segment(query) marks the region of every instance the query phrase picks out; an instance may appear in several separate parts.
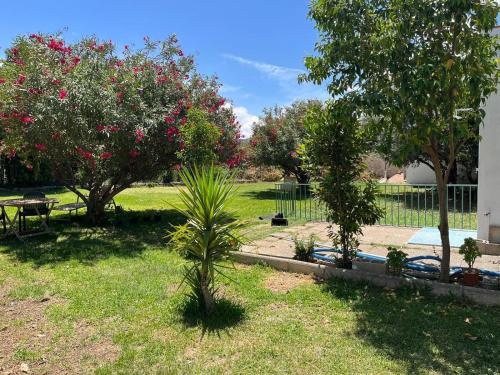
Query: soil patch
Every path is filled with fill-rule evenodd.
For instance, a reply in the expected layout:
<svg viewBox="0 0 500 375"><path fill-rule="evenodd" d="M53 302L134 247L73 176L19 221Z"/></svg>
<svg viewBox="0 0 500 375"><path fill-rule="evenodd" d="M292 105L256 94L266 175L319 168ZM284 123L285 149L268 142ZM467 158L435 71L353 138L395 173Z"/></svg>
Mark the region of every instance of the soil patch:
<svg viewBox="0 0 500 375"><path fill-rule="evenodd" d="M111 337L103 337L97 333L95 327L80 322L75 325L74 334L69 336L61 334L59 327L49 321L46 316L46 310L50 305L66 303L64 299L52 296L43 298L39 300L13 300L7 297L5 292L7 288L3 288L0 298L0 374L55 374L88 373L104 364L115 361L119 355L119 348L113 344Z"/></svg>
<svg viewBox="0 0 500 375"><path fill-rule="evenodd" d="M314 281L313 276L292 273L282 272L276 272L266 279L265 283L265 287L270 290L274 292L281 293L286 293L299 286L303 285L312 284Z"/></svg>

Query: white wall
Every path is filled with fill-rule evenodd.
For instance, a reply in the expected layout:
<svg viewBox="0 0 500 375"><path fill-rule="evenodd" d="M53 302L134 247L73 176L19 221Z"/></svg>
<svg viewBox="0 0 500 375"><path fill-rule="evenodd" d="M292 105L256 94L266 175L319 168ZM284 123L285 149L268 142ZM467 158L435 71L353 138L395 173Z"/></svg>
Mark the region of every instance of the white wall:
<svg viewBox="0 0 500 375"><path fill-rule="evenodd" d="M485 109L486 113L484 121L484 126L480 128L481 139L479 147L479 163L478 186L478 239L483 240L489 240L489 226L500 226L500 85L498 86L499 92L490 96L485 105Z"/></svg>
<svg viewBox="0 0 500 375"><path fill-rule="evenodd" d="M435 184L436 182L435 173L428 165L421 163L419 164L413 164L406 168L406 182L409 184Z"/></svg>
<svg viewBox="0 0 500 375"><path fill-rule="evenodd" d="M481 140L479 146L478 190L478 203L477 212L478 230L477 239L490 241L489 230L491 226L500 226L500 83L497 87L497 93L492 94L487 100L484 108L486 112L484 120L484 125L480 129ZM492 35L500 35L500 28L493 29Z"/></svg>

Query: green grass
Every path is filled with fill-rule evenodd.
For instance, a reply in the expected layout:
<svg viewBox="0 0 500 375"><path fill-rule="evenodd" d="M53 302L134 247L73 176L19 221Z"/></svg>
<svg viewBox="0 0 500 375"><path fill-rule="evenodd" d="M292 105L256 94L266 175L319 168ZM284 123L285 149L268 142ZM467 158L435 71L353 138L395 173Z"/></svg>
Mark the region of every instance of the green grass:
<svg viewBox="0 0 500 375"><path fill-rule="evenodd" d="M23 315L8 320L0 314L0 337L24 332L26 337L17 341L7 357L0 354L0 367L7 369L26 363L35 371L50 373L62 368L71 372L109 374L185 373L229 373L248 374L271 373L325 374L438 373L491 374L500 372L500 309L463 304L446 298L434 298L421 291L405 290L392 291L361 284L350 284L337 280L321 283L305 283L287 292L274 292L266 288L266 279L282 275L264 266L240 267L227 272L236 282L221 279L218 314L209 319L200 316L177 287L181 279L184 260L166 249L163 237L169 223L179 220L166 203L177 201L174 188L135 188L123 192L116 201L128 210L135 210L129 216L146 216L147 210L160 210L163 220L159 223L139 221L96 229L86 227L80 222L55 224L56 235L32 239L23 244L11 240L1 242L0 250L0 312L14 303L41 311L48 328L41 332L49 336L46 340L36 339L39 329L33 327L33 320ZM240 218L248 221L249 231L263 233L257 216L274 211L274 201L268 190L269 184L241 185L238 199L234 204ZM71 200L71 195L59 192L63 200Z"/></svg>

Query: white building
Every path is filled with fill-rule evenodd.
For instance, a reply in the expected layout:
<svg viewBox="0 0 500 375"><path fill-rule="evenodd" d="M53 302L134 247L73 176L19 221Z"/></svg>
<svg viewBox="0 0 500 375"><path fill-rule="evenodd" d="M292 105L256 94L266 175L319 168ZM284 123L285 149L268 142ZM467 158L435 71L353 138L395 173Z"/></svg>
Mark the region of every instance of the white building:
<svg viewBox="0 0 500 375"><path fill-rule="evenodd" d="M478 205L477 210L478 232L478 241L483 242L481 245L483 253L494 253L500 255L500 85L497 86L498 92L491 95L488 99L485 105L485 109L486 113L484 123L480 130L481 139L479 149L478 192ZM495 35L500 35L500 28L496 28L493 33Z"/></svg>

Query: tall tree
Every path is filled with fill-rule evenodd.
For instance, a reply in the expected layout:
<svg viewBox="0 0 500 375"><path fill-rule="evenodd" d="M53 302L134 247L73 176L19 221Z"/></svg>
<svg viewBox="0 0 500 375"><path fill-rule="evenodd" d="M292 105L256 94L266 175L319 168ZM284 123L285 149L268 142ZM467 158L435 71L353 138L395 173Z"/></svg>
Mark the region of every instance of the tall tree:
<svg viewBox="0 0 500 375"><path fill-rule="evenodd" d="M305 136L304 119L308 109L320 106L321 102L314 100L308 101L297 101L287 107L282 107L276 106L269 109L265 109L263 114L254 126L252 136L250 142L252 149L251 160L256 165L271 166L280 167L284 174L290 174L294 175L299 183L308 183L310 179L310 173L303 167L303 163L297 151Z"/></svg>
<svg viewBox="0 0 500 375"><path fill-rule="evenodd" d="M178 163L186 145L183 137L189 134L180 130L187 123L189 111L205 113L201 117L212 124L222 136L211 142L213 148L217 145L219 160L226 161L233 157L239 137L239 128L229 107L224 106L225 100L217 94L218 84L214 79L204 79L196 72L192 58L184 55L174 36L161 43L146 40L144 48L135 51L126 46L119 54L111 42L102 43L92 37L68 46L59 36L32 35L18 38L6 52L6 58L0 66L0 118L5 134L2 144L2 152L10 156L19 155L28 166L41 160L49 164L55 179L80 196L87 205L87 215L96 224L103 219L105 203L134 182L157 178L160 174ZM88 196L77 189L78 184L89 190Z"/></svg>
<svg viewBox="0 0 500 375"><path fill-rule="evenodd" d="M449 281L450 246L447 204L447 185L457 157L464 144L476 135L479 122L470 119L482 119L484 113L481 107L488 95L495 90L498 79L496 53L498 49L497 40L489 35L496 22L498 4L491 0L350 0L312 0L309 14L320 33L320 39L315 48L319 55L306 58L306 65L310 72L301 79L319 83L328 80L328 90L332 96L349 98L367 115L378 119L372 123L382 132L390 128L401 142L400 153L404 154L418 149L429 158L435 171L439 201L440 221L439 227L442 245L441 281Z"/></svg>

